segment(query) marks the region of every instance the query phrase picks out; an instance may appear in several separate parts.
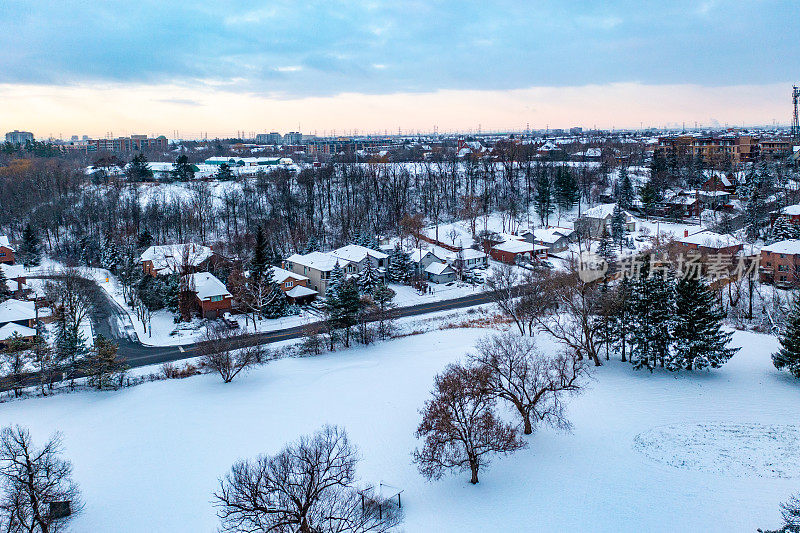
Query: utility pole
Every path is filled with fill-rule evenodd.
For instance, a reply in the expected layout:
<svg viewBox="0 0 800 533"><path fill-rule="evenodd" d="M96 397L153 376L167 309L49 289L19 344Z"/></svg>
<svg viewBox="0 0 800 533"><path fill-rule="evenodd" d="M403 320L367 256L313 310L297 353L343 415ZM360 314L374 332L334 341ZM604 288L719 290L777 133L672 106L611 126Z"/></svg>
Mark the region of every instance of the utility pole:
<svg viewBox="0 0 800 533"><path fill-rule="evenodd" d="M793 103L793 119L791 129L791 137L793 145L800 145L800 123L798 119L798 100L800 100L800 87L794 84L792 93Z"/></svg>

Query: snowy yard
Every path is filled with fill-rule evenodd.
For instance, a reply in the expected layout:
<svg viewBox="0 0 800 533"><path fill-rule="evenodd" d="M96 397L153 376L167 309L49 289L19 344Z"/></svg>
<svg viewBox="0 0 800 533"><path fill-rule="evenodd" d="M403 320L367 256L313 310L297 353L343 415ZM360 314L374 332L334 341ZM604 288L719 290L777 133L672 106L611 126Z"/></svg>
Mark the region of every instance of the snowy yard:
<svg viewBox="0 0 800 533"><path fill-rule="evenodd" d="M214 531L217 523L210 501L218 480L236 459L277 451L283 444L328 422L345 427L363 455L358 472L364 483L382 481L404 489L405 532L532 531L754 531L756 527L778 526L778 503L800 488L799 435L797 412L798 384L774 369L768 357L778 343L773 337L737 332L733 344L745 346L726 367L712 373L678 374L635 372L626 364L612 362L596 371L589 390L570 404L574 432L564 434L544 428L529 439L529 449L495 460L475 487L468 484L465 473L428 484L410 463L418 412L429 392L434 374L464 355L487 330L459 329L434 332L311 358L284 359L259 368L227 386L211 374L177 381L155 382L116 392L86 392L6 403L0 412L0 424L18 423L28 426L39 443L55 430L64 432L65 454L72 460L88 506L74 525L74 531ZM541 340L541 348L551 350L554 346Z"/></svg>

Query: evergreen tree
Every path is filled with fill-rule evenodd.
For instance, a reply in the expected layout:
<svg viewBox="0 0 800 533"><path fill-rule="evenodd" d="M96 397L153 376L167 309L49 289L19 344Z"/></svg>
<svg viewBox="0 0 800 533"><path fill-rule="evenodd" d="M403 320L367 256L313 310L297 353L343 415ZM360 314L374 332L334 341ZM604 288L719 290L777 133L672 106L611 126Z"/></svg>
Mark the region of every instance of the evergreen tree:
<svg viewBox="0 0 800 533"><path fill-rule="evenodd" d="M616 255L613 249L613 243L608 231L604 226L603 231L599 243L598 242L597 254L604 259L610 268L616 259Z"/></svg>
<svg viewBox="0 0 800 533"><path fill-rule="evenodd" d="M623 276L616 289L615 300L615 304L609 314L609 328L610 326L609 339L612 345L620 352L622 361L625 363L630 346L631 338L634 327L632 317L633 313L632 308L633 303L632 288L633 282L628 276Z"/></svg>
<svg viewBox="0 0 800 533"><path fill-rule="evenodd" d="M644 211L647 216L652 216L654 213L661 199L661 194L655 186L651 178L640 190L640 197Z"/></svg>
<svg viewBox="0 0 800 533"><path fill-rule="evenodd" d="M12 297L12 293L8 285L8 281L5 275L2 265L0 265L0 302L7 300Z"/></svg>
<svg viewBox="0 0 800 533"><path fill-rule="evenodd" d="M223 163L218 169L216 173L216 179L223 181L230 181L234 179L234 175L230 167L227 163Z"/></svg>
<svg viewBox="0 0 800 533"><path fill-rule="evenodd" d="M379 275L376 268L372 264L372 262L368 259L365 266L359 275L358 282L358 287L362 294L374 294L375 290L380 282Z"/></svg>
<svg viewBox="0 0 800 533"><path fill-rule="evenodd" d="M537 173L535 185L535 209L539 216L542 226L549 225L549 216L553 213L552 192L552 184L549 176L547 172L543 171L539 168Z"/></svg>
<svg viewBox="0 0 800 533"><path fill-rule="evenodd" d="M358 319L361 308L361 301L358 289L352 280L347 280L340 285L333 309L333 317L335 325L339 328L344 330L344 342L345 346L349 346L352 331L352 327L358 323Z"/></svg>
<svg viewBox="0 0 800 533"><path fill-rule="evenodd" d="M611 236L613 240L622 251L622 245L627 233L626 220L626 213L621 209L619 204L617 204L614 209L611 220Z"/></svg>
<svg viewBox="0 0 800 533"><path fill-rule="evenodd" d="M571 209L579 201L579 191L578 184L573 174L568 167L562 165L557 168L553 184L554 193L553 195L560 214Z"/></svg>
<svg viewBox="0 0 800 533"><path fill-rule="evenodd" d="M260 282L263 277L266 270L269 265L268 246L265 234L261 227L259 227L256 232L256 236L252 259L251 257L250 275L254 282Z"/></svg>
<svg viewBox="0 0 800 533"><path fill-rule="evenodd" d="M121 254L114 239L112 238L110 234L107 234L104 239L103 245L101 249L100 262L102 267L116 274L118 265L121 263Z"/></svg>
<svg viewBox="0 0 800 533"><path fill-rule="evenodd" d="M25 265L32 266L36 266L40 265L42 255L39 237L29 222L25 227L23 231L22 241L20 249L20 258Z"/></svg>
<svg viewBox="0 0 800 533"><path fill-rule="evenodd" d="M345 280L345 275L338 261L337 261L331 271L329 278L325 296L327 300L334 301L338 299L340 289Z"/></svg>
<svg viewBox="0 0 800 533"><path fill-rule="evenodd" d="M773 354L772 358L774 366L779 369L786 369L795 377L800 378L800 298L795 298L792 310L788 319L788 324L779 339L782 347L777 353Z"/></svg>
<svg viewBox="0 0 800 533"><path fill-rule="evenodd" d="M86 338L80 329L79 325L74 325L68 324L67 320L62 315L57 319L55 346L59 359L68 363L74 369L77 362L87 353Z"/></svg>
<svg viewBox="0 0 800 533"><path fill-rule="evenodd" d="M274 271L272 266L268 266L264 273L264 282L268 288L268 294L261 311L268 318L278 318L287 315L288 301L284 292L274 280Z"/></svg>
<svg viewBox="0 0 800 533"><path fill-rule="evenodd" d="M782 215L777 218L774 223L771 232L772 241L779 241L783 240L796 239L800 238L800 230L797 225L793 224L788 217Z"/></svg>
<svg viewBox="0 0 800 533"><path fill-rule="evenodd" d="M398 283L405 283L409 282L412 276L412 267L410 258L408 254L400 248L398 243L392 251L390 255L390 263L388 273L389 280Z"/></svg>
<svg viewBox="0 0 800 533"><path fill-rule="evenodd" d="M622 165L619 170L617 205L624 210L632 209L635 196L634 190L630 176L625 165Z"/></svg>
<svg viewBox="0 0 800 533"><path fill-rule="evenodd" d="M631 341L630 361L636 369L646 368L651 370L658 365L664 366L669 353L675 305L674 282L670 273L659 269L651 269L649 262L651 258L647 257L643 262L640 276L633 280L631 294L631 312L634 326Z"/></svg>
<svg viewBox="0 0 800 533"><path fill-rule="evenodd" d="M306 254L319 250L317 240L313 233L308 237L305 247L301 253Z"/></svg>
<svg viewBox="0 0 800 533"><path fill-rule="evenodd" d="M151 246L153 242L153 237L147 229L144 229L138 237L137 242L137 246L136 244L138 250L145 250Z"/></svg>
<svg viewBox="0 0 800 533"><path fill-rule="evenodd" d="M724 314L707 284L700 279L693 273L680 277L675 290L675 323L673 331L674 352L668 359L666 366L667 370L700 370L706 368L718 368L734 355L737 349L726 348L733 332L724 332L721 327Z"/></svg>
<svg viewBox="0 0 800 533"><path fill-rule="evenodd" d="M133 182L150 181L153 179L153 173L148 164L146 157L140 153L133 157L131 161L128 164L125 170L125 174L129 181Z"/></svg>
<svg viewBox="0 0 800 533"><path fill-rule="evenodd" d="M181 181L190 181L194 179L195 175L194 166L189 162L188 158L185 154L181 154L176 160L173 167L173 175L176 180Z"/></svg>

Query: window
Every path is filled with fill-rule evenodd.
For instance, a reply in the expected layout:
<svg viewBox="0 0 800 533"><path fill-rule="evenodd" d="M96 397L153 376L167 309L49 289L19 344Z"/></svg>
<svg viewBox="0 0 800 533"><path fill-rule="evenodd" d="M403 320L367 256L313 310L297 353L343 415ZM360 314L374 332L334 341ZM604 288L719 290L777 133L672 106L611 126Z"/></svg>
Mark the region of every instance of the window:
<svg viewBox="0 0 800 533"><path fill-rule="evenodd" d="M0 257L5 257L6 255L6 253L4 252L0 252Z"/></svg>
<svg viewBox="0 0 800 533"><path fill-rule="evenodd" d="M292 281L288 281L284 283L286 288L290 288L293 287L293 283Z"/></svg>
<svg viewBox="0 0 800 533"><path fill-rule="evenodd" d="M379 259L378 261L378 265L379 267L383 267L384 265L384 259Z"/></svg>
<svg viewBox="0 0 800 533"><path fill-rule="evenodd" d="M218 296L213 296L210 298L211 302L218 302L223 300L224 296L220 295L216 295Z"/></svg>

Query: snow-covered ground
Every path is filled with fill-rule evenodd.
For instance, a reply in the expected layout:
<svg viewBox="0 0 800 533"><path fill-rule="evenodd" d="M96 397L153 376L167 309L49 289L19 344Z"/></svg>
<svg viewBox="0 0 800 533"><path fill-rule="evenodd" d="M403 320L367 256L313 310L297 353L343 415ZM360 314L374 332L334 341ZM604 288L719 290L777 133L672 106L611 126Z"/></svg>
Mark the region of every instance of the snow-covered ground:
<svg viewBox="0 0 800 533"><path fill-rule="evenodd" d="M344 426L363 457L358 472L364 483L382 481L404 489L405 532L568 531L754 531L756 527L775 527L779 524L778 503L800 487L797 382L773 368L768 355L778 346L774 337L737 332L733 343L745 347L722 370L706 373L635 372L626 364L613 361L595 372L588 391L570 402L571 434L542 429L528 439L530 448L495 460L473 487L463 473L426 483L411 463L411 451L419 444L413 436L421 407L429 394L433 376L448 363L460 359L487 330L458 329L428 333L314 357L277 360L225 385L213 375L149 383L117 392L83 392L5 403L0 414L0 424L19 423L28 426L39 443L55 430L63 431L66 456L72 460L87 503L84 513L74 523L75 532L214 531L217 523L210 501L218 480L236 459L279 451L282 445L327 423ZM552 343L541 340L543 350L555 349Z"/></svg>

